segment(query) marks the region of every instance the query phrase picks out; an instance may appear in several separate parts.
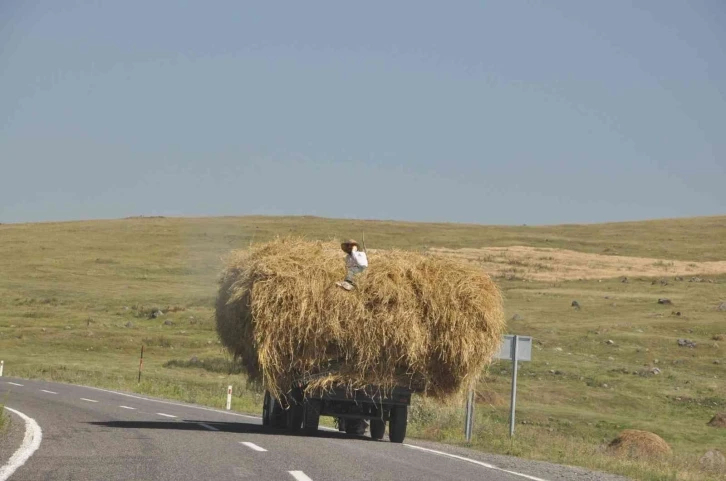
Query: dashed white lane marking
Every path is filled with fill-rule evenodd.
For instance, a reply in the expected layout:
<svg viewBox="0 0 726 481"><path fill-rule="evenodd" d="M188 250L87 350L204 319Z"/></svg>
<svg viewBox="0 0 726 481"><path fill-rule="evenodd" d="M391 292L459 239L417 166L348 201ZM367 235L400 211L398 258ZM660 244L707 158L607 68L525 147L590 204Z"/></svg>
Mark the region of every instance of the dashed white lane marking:
<svg viewBox="0 0 726 481"><path fill-rule="evenodd" d="M148 398L131 394L96 387L75 385L70 386L100 391L144 401L153 402L181 407L207 411L232 416L258 420L262 418L259 416L249 415L237 413L211 408L162 400ZM408 444L405 444L406 447L426 451L483 466L492 469L498 470L526 478L532 481L548 481L543 479L523 474L505 470L491 465L468 458L443 452ZM336 431L331 428L321 427L322 429ZM306 476L300 470L294 472ZM300 481L306 481L310 478L300 478Z"/></svg>
<svg viewBox="0 0 726 481"><path fill-rule="evenodd" d="M205 423L200 423L202 422L198 423L197 424L209 430L214 431L219 431L219 429L215 427Z"/></svg>
<svg viewBox="0 0 726 481"><path fill-rule="evenodd" d="M548 481L544 479L508 470L486 463L465 457L418 446L407 444L403 444L407 447L423 451L464 461L478 465L490 469L518 476L533 481Z"/></svg>
<svg viewBox="0 0 726 481"><path fill-rule="evenodd" d="M136 410L136 408L122 405L121 405L118 407L125 409L132 410Z"/></svg>
<svg viewBox="0 0 726 481"><path fill-rule="evenodd" d="M260 416L249 415L237 413L211 408L162 400L154 399L130 394L106 389L88 386L74 385L70 386L94 390L132 398L145 401L158 403L193 409L202 410L222 414L251 419L260 420Z"/></svg>
<svg viewBox="0 0 726 481"><path fill-rule="evenodd" d="M12 384L11 385L23 387L25 385L21 384L12 382L8 382L8 384Z"/></svg>
<svg viewBox="0 0 726 481"><path fill-rule="evenodd" d="M311 481L313 480L304 473L305 472L300 471L287 471L298 481Z"/></svg>
<svg viewBox="0 0 726 481"><path fill-rule="evenodd" d="M44 392L50 394L59 394L56 392L42 389L39 391Z"/></svg>
<svg viewBox="0 0 726 481"><path fill-rule="evenodd" d="M5 409L19 416L24 420L26 427L24 438L20 447L12 456L5 465L0 468L0 481L5 481L20 467L25 463L40 446L42 438L42 431L36 421L22 413L6 406Z"/></svg>
<svg viewBox="0 0 726 481"><path fill-rule="evenodd" d="M155 413L158 415L165 417L171 418L175 418L178 416L162 413Z"/></svg>
<svg viewBox="0 0 726 481"><path fill-rule="evenodd" d="M244 445L255 451L262 452L266 452L267 450L251 442L240 442L240 444Z"/></svg>
<svg viewBox="0 0 726 481"><path fill-rule="evenodd" d="M97 403L98 401L96 400L84 398L79 398L84 401L89 402Z"/></svg>

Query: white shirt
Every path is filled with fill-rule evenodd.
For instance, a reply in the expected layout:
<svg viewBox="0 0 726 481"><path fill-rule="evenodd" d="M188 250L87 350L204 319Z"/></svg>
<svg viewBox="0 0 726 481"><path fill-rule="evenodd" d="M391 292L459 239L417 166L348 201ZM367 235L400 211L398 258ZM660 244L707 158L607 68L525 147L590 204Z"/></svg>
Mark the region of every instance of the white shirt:
<svg viewBox="0 0 726 481"><path fill-rule="evenodd" d="M368 267L368 261L365 252L358 251L354 249L346 258L346 266L350 268L353 267Z"/></svg>

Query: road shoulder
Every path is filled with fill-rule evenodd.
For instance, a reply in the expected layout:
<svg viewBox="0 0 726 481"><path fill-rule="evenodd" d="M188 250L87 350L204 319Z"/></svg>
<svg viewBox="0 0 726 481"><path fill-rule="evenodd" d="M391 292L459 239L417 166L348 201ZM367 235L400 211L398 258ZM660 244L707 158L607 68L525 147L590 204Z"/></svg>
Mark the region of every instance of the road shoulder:
<svg viewBox="0 0 726 481"><path fill-rule="evenodd" d="M407 439L405 443L428 449L445 452L447 454L455 455L490 464L502 469L537 477L552 481L634 481L629 478L613 474L593 471L583 468L556 464L543 461L537 461L511 456L483 452L454 445L443 444L415 439Z"/></svg>
<svg viewBox="0 0 726 481"><path fill-rule="evenodd" d="M4 466L18 449L23 442L26 427L22 419L7 410L3 409L1 414L4 418L4 424L0 431L0 467Z"/></svg>

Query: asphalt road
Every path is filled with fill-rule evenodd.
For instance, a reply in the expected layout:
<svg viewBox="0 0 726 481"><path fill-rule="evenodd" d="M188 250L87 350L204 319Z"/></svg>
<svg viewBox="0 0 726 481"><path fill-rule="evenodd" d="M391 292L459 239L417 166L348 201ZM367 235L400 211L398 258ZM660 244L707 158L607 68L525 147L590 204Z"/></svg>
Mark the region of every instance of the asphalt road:
<svg viewBox="0 0 726 481"><path fill-rule="evenodd" d="M9 478L16 481L161 480L283 480L300 481L381 480L410 481L443 480L532 481L586 480L609 481L623 478L587 472L583 470L498 456L442 445L414 441L398 444L321 430L317 436L289 435L280 430L263 427L259 418L196 406L79 386L1 377L0 382L0 397L6 405L34 419L43 431L39 449ZM23 423L17 417L13 423ZM0 459L0 466L8 459Z"/></svg>

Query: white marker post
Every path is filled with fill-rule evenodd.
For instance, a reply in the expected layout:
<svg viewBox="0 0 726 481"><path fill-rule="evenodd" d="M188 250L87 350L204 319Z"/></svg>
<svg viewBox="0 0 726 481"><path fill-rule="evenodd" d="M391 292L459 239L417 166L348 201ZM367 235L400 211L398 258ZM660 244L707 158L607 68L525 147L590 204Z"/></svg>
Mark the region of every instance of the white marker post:
<svg viewBox="0 0 726 481"><path fill-rule="evenodd" d="M523 361L531 361L532 341L532 337L528 336L510 335L505 335L500 351L495 357L499 359L509 360L513 361L510 414L510 437L513 437L515 421L516 399L516 393L518 369L518 362Z"/></svg>
<svg viewBox="0 0 726 481"><path fill-rule="evenodd" d="M228 387L227 394L227 398L226 409L229 410L231 409L232 391L232 385L229 385Z"/></svg>
<svg viewBox="0 0 726 481"><path fill-rule="evenodd" d="M0 377L2 377L4 368L4 361L0 361Z"/></svg>

